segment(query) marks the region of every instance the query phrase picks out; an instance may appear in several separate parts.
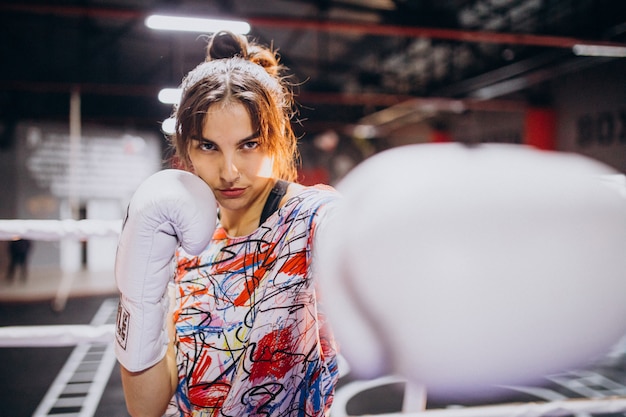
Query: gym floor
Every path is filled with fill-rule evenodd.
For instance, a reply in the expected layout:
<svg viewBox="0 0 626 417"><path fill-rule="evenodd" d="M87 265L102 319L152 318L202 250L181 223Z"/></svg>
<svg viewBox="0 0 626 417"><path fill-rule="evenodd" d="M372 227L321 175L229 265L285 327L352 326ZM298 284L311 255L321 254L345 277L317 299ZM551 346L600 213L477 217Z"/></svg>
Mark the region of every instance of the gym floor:
<svg viewBox="0 0 626 417"><path fill-rule="evenodd" d="M128 416L125 408L118 365L114 358L111 345L105 342L75 346L51 347L0 347L0 383L3 389L0 393L0 417L54 416L59 417L79 416L112 417ZM109 324L114 322L117 303L117 295L111 273L77 273L70 276L59 271L47 269L30 270L27 281L12 282L0 281L0 326L30 326L76 324ZM570 398L602 398L626 395L626 346L620 345L593 369L551 376L540 387L519 387L511 391L511 395L497 402L536 402L560 400ZM353 395L343 408L332 412L334 416L401 412L404 388L402 383L388 383ZM349 373L341 378L338 393L349 385L354 385ZM451 405L428 402L428 409L440 408ZM622 417L625 413L603 415Z"/></svg>

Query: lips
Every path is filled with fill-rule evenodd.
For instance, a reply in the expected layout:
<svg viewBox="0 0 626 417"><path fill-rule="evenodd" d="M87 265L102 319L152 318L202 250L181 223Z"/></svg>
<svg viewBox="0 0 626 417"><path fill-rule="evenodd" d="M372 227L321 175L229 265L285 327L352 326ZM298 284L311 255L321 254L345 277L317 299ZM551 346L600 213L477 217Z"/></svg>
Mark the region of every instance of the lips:
<svg viewBox="0 0 626 417"><path fill-rule="evenodd" d="M223 197L228 198L235 198L239 197L245 192L245 188L232 188L228 189L223 189L219 190L219 192Z"/></svg>

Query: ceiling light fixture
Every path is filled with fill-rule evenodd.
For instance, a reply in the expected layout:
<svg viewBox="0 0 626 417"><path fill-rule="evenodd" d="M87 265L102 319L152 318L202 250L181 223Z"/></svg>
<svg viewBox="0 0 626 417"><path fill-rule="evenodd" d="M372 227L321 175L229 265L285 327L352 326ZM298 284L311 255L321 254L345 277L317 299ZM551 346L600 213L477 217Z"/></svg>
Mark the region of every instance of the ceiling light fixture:
<svg viewBox="0 0 626 417"><path fill-rule="evenodd" d="M206 33L213 33L224 30L239 34L247 34L250 30L250 24L244 21L226 20L186 17L182 16L152 15L145 18L145 25L152 29L161 30L182 31Z"/></svg>
<svg viewBox="0 0 626 417"><path fill-rule="evenodd" d="M182 90L178 88L164 88L158 92L158 97L159 101L165 104L179 104L182 93Z"/></svg>
<svg viewBox="0 0 626 417"><path fill-rule="evenodd" d="M172 135L175 131L176 120L173 116L164 120L163 121L161 127L162 132L168 135Z"/></svg>
<svg viewBox="0 0 626 417"><path fill-rule="evenodd" d="M614 57L626 57L626 47L616 46L595 45L591 45L577 44L572 47L573 53L579 56L591 56Z"/></svg>

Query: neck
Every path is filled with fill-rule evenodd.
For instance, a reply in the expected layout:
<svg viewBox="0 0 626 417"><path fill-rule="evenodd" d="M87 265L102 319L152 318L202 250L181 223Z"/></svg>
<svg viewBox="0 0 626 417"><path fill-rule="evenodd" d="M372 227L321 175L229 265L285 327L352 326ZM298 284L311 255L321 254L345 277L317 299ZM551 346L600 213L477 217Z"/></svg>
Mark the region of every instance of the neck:
<svg viewBox="0 0 626 417"><path fill-rule="evenodd" d="M276 181L268 181L268 184L260 194L258 198L249 206L238 210L229 210L220 206L220 221L229 236L243 236L251 233L258 228L264 205Z"/></svg>

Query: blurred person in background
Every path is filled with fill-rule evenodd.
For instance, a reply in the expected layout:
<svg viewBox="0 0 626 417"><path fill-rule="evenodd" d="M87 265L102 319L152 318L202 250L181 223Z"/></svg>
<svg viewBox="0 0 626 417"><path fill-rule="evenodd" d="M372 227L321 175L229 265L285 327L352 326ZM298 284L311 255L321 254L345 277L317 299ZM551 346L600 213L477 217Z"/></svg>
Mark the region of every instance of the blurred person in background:
<svg viewBox="0 0 626 417"><path fill-rule="evenodd" d="M28 257L31 246L31 241L26 239L17 239L9 242L8 246L9 256L9 263L6 276L7 281L11 284L14 280L17 269L20 269L20 277L22 282L26 282L28 277Z"/></svg>

